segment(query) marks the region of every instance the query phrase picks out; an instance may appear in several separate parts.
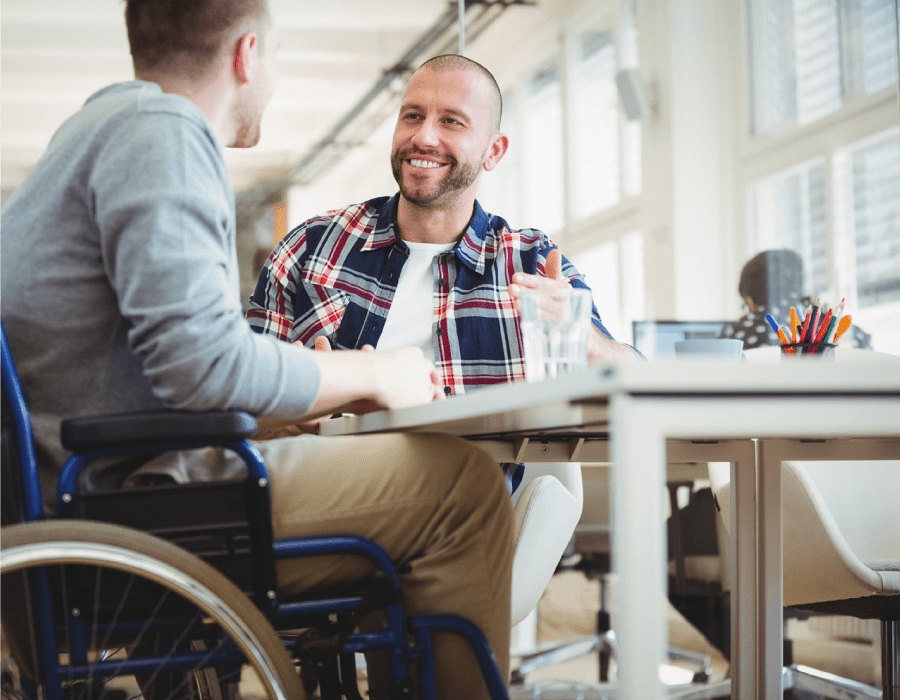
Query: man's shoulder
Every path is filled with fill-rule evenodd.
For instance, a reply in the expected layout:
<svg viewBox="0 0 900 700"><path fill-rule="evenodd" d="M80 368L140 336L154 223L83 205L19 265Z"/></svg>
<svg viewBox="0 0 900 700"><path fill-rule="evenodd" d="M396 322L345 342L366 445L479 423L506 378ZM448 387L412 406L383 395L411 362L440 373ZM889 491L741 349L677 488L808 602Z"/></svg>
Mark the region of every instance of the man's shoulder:
<svg viewBox="0 0 900 700"><path fill-rule="evenodd" d="M350 237L367 238L377 231L383 228L385 209L390 201L390 197L380 197L323 212L304 221L292 229L283 239L283 244L291 246L316 244Z"/></svg>
<svg viewBox="0 0 900 700"><path fill-rule="evenodd" d="M550 243L550 239L542 230L534 228L513 228L505 218L497 215L486 213L488 223L487 228L488 237L493 239L495 245L498 249L505 248L512 248L522 250L530 250L545 247Z"/></svg>
<svg viewBox="0 0 900 700"><path fill-rule="evenodd" d="M186 98L179 95L164 93L158 84L136 80L108 86L93 94L84 105L58 132L61 137L92 143L98 147L105 144L104 153L116 153L129 150L140 153L144 150L157 154L171 150L183 153L186 147L218 154L221 150L209 124L201 110Z"/></svg>
<svg viewBox="0 0 900 700"><path fill-rule="evenodd" d="M90 112L114 114L129 113L135 115L168 115L186 119L207 127L207 121L201 110L189 100L181 95L164 92L157 83L136 80L107 86L91 95L85 103L84 108Z"/></svg>
<svg viewBox="0 0 900 700"><path fill-rule="evenodd" d="M546 233L536 228L514 228L505 217L490 212L482 206L481 202L476 200L472 223L472 227L478 234L479 230L485 237L493 237L506 243L517 241L523 241L529 243L539 243L547 239Z"/></svg>

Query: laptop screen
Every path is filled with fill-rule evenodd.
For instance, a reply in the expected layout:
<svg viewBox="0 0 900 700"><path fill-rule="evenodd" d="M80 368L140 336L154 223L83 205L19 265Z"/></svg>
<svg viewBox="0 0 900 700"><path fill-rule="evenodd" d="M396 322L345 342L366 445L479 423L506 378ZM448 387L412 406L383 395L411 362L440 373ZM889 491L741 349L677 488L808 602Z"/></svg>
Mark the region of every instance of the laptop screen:
<svg viewBox="0 0 900 700"><path fill-rule="evenodd" d="M641 320L633 322L633 345L649 359L674 359L674 343L680 340L699 338L716 338L727 321L676 321Z"/></svg>

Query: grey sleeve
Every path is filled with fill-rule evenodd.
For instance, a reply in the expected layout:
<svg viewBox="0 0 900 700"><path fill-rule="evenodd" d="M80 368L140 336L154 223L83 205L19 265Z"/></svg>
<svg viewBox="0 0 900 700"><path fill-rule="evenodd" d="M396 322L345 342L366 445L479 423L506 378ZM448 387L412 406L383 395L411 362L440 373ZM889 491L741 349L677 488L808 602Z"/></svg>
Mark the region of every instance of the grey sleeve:
<svg viewBox="0 0 900 700"><path fill-rule="evenodd" d="M253 333L243 316L239 295L234 235L233 201L222 155L207 128L182 114L149 113L129 122L127 131L121 129L97 160L90 186L106 274L115 291L122 316L131 324L128 341L156 395L172 407L191 410L240 409L271 417L297 417L309 410L318 395L320 379L319 367L311 351Z"/></svg>

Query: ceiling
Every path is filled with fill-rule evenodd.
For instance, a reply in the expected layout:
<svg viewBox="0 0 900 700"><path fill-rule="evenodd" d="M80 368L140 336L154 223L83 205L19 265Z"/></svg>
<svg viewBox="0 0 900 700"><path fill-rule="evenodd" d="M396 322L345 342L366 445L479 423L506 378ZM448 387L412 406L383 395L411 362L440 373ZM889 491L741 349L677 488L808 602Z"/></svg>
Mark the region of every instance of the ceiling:
<svg viewBox="0 0 900 700"><path fill-rule="evenodd" d="M441 18L458 9L457 0L329 0L314 2L295 0L270 0L281 38L279 87L264 117L261 142L255 149L228 149L226 153L235 186L238 190L258 179L285 174L322 146L322 140L380 81L389 84L384 94L402 89L406 77L385 81L397 64ZM42 154L56 128L95 91L111 83L131 79L132 74L121 0L3 0L2 13L0 106L2 185L5 192L15 188ZM455 52L458 40L456 21L436 45ZM433 51L420 54L412 63L417 65ZM349 140L365 138L358 130ZM469 19L477 7L467 12Z"/></svg>

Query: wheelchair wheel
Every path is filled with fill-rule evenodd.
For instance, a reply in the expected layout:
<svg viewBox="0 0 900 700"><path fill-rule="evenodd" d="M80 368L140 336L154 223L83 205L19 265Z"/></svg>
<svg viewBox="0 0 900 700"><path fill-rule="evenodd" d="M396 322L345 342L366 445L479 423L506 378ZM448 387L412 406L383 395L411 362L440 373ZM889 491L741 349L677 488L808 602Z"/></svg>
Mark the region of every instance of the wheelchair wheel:
<svg viewBox="0 0 900 700"><path fill-rule="evenodd" d="M168 542L135 530L99 522L51 520L3 527L0 554L2 577L2 631L22 675L35 681L46 699L142 697L148 700L236 697L239 685L272 700L292 700L305 697L298 674L282 643L268 621L250 599L219 572L188 552Z"/></svg>

